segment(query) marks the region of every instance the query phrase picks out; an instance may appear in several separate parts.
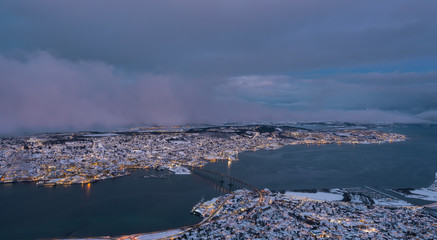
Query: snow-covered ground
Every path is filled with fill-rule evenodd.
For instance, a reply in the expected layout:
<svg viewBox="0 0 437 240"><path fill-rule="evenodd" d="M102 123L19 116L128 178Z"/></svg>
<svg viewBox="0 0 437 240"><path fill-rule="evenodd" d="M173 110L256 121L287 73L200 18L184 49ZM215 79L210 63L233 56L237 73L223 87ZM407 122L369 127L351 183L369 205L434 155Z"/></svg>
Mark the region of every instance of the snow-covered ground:
<svg viewBox="0 0 437 240"><path fill-rule="evenodd" d="M112 136L116 136L119 134L111 133L103 133L99 134L87 134L82 136L89 137L105 137Z"/></svg>
<svg viewBox="0 0 437 240"><path fill-rule="evenodd" d="M383 199L379 198L380 199L373 199L375 203L375 205L388 206L413 206L413 205L405 201L400 200L396 199L391 199L387 198Z"/></svg>
<svg viewBox="0 0 437 240"><path fill-rule="evenodd" d="M185 174L191 174L191 171L188 169L184 167L180 166L172 166L174 167L170 167L168 170L176 174L184 175Z"/></svg>
<svg viewBox="0 0 437 240"><path fill-rule="evenodd" d="M437 201L437 171L435 174L435 179L434 183L430 186L426 188L422 188L409 191L413 194L407 194L399 192L398 193L410 198L414 198L432 201Z"/></svg>
<svg viewBox="0 0 437 240"><path fill-rule="evenodd" d="M434 191L427 188L420 188L422 189L413 190L410 192L414 194L405 195L408 197L413 198L419 198L425 200L433 201L437 201L437 191Z"/></svg>
<svg viewBox="0 0 437 240"><path fill-rule="evenodd" d="M98 240L117 239L127 239L146 240L165 239L167 239L175 235L179 234L184 230L180 229L172 229L174 230L170 230L161 232L150 233L140 234L129 235L118 238L111 238L107 237L99 238L93 238L75 239L76 240ZM63 239L66 240L68 239Z"/></svg>
<svg viewBox="0 0 437 240"><path fill-rule="evenodd" d="M200 203L193 208L193 212L197 213L202 216L206 218L205 213L208 209L210 207L214 205L219 198L217 198L219 197L211 199L211 200Z"/></svg>
<svg viewBox="0 0 437 240"><path fill-rule="evenodd" d="M291 192L287 191L286 193L285 191L285 195L296 197L314 199L314 200L329 201L341 201L343 198L344 197L340 194L331 193L321 192L314 193L300 192Z"/></svg>
<svg viewBox="0 0 437 240"><path fill-rule="evenodd" d="M177 230L173 230L162 232L146 234L142 234L136 237L137 240L149 240L156 239L167 238L175 235L181 232L183 230L179 229L175 229Z"/></svg>
<svg viewBox="0 0 437 240"><path fill-rule="evenodd" d="M106 237L104 238L90 238L76 239L76 238L73 240L105 240L109 239ZM68 238L66 239L62 239L64 240L68 240Z"/></svg>

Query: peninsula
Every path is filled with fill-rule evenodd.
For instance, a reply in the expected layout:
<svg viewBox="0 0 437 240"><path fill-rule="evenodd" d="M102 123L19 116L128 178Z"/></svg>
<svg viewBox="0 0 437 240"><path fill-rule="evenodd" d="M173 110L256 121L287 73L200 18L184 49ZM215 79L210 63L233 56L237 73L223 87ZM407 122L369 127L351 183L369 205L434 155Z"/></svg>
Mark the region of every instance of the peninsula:
<svg viewBox="0 0 437 240"><path fill-rule="evenodd" d="M190 172L184 167L201 167L210 161L222 160L233 161L237 159L239 151L255 151L261 149L277 149L286 145L309 144L365 144L404 141L407 137L400 134L361 129L319 130L314 130L278 125L246 125L244 126L220 126L197 128L184 127L172 128L137 128L126 131L104 133L98 132L87 132L44 134L39 135L4 138L0 139L0 182L4 183L11 182L34 181L38 184L49 186L62 184L87 183L108 178L127 175L134 169L167 169L178 174L186 174Z"/></svg>

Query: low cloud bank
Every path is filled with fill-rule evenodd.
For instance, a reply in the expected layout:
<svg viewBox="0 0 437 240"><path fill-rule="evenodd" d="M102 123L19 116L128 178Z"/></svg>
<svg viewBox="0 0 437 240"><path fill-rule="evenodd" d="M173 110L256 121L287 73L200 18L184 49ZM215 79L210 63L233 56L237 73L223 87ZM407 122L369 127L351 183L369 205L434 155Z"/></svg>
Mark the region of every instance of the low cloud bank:
<svg viewBox="0 0 437 240"><path fill-rule="evenodd" d="M22 131L78 130L135 126L146 124L171 125L202 123L215 123L237 121L320 121L389 122L413 122L436 121L436 111L425 112L415 116L395 111L371 110L333 110L328 107L324 109L295 109L248 100L236 88L247 85L240 79L234 79L230 86L228 81L212 84L201 79L172 75L141 73L126 73L109 64L97 61L80 61L76 62L56 57L46 52L37 52L20 60L8 58L0 55L0 134L12 134ZM266 80L261 80L248 87L265 88L276 87ZM284 77L272 79L284 84ZM273 89L271 93L273 97L278 92Z"/></svg>
<svg viewBox="0 0 437 240"><path fill-rule="evenodd" d="M194 80L177 76L140 73L122 73L113 66L97 61L85 61L75 62L55 57L46 52L38 52L21 61L0 56L0 133L12 133L19 130L58 129L89 129L139 125L144 124L172 125L194 123L233 121L241 121L255 119L270 119L272 111L260 105L233 100L215 100L216 96L211 95L212 89Z"/></svg>

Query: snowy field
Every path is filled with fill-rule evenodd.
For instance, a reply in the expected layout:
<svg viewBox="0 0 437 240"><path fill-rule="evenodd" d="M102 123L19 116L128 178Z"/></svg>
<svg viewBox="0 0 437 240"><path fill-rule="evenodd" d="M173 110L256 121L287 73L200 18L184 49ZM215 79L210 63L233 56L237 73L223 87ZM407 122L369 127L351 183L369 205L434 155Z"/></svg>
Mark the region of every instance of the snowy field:
<svg viewBox="0 0 437 240"><path fill-rule="evenodd" d="M426 200L431 201L437 201L437 171L435 174L435 179L436 179L432 185L426 188L422 188L409 191L413 194L407 194L400 192L396 192L410 198L414 198Z"/></svg>
<svg viewBox="0 0 437 240"><path fill-rule="evenodd" d="M433 201L437 201L437 191L435 191L425 188L420 188L422 189L412 190L411 192L412 194L405 195L406 197L413 198L417 198L425 200Z"/></svg>
<svg viewBox="0 0 437 240"><path fill-rule="evenodd" d="M111 133L104 133L100 134L87 134L82 136L89 137L105 137L112 136L116 136L119 134Z"/></svg>
<svg viewBox="0 0 437 240"><path fill-rule="evenodd" d="M315 200L326 201L341 201L343 198L343 196L339 194L330 193L322 192L313 193L299 192L291 192L287 191L286 193L285 191L285 195L295 197L303 198L307 198Z"/></svg>
<svg viewBox="0 0 437 240"><path fill-rule="evenodd" d="M375 203L375 205L386 206L397 206L401 207L406 206L413 206L413 205L405 201L395 199L391 199L387 198L385 199L373 199Z"/></svg>
<svg viewBox="0 0 437 240"><path fill-rule="evenodd" d="M141 240L150 240L155 239L168 238L177 234L181 232L183 230L179 229L175 229L177 230L172 230L163 232L147 234L143 234L136 237L136 239Z"/></svg>
<svg viewBox="0 0 437 240"><path fill-rule="evenodd" d="M187 175L191 174L191 171L188 169L184 167L180 166L173 166L167 169L175 174L180 175Z"/></svg>

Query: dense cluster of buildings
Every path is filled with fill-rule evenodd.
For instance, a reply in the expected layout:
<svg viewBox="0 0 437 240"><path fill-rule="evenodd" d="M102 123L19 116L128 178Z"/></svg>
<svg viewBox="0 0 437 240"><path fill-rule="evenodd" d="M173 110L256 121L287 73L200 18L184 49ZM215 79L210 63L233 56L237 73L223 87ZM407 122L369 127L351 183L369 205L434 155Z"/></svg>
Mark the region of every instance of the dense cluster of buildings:
<svg viewBox="0 0 437 240"><path fill-rule="evenodd" d="M362 129L358 130L313 131L284 126L233 126L196 129L178 129L164 130L142 129L126 132L104 133L78 133L48 134L26 137L0 138L0 182L34 181L43 185L82 183L129 174L132 169L165 169L181 174L188 174L187 166L201 167L210 161L221 159L232 161L237 159L239 152L263 149L276 149L286 145L309 144L361 144L394 142L406 140L404 135ZM432 239L437 231L436 220L419 207L400 207L337 201L321 201L262 190L249 191L242 189L200 204L192 210L205 218L202 222L180 232L171 233L173 237L183 239L197 239L201 238L218 239L298 239L321 238L370 239Z"/></svg>
<svg viewBox="0 0 437 240"><path fill-rule="evenodd" d="M293 239L311 239L315 238L340 239L435 239L437 231L437 223L434 218L419 207L392 207L336 201L328 202L295 197L278 193L273 193L266 189L259 193L255 191L241 190L207 201L196 207L195 211L204 216L205 220L198 225L178 235L176 239Z"/></svg>
<svg viewBox="0 0 437 240"><path fill-rule="evenodd" d="M200 167L209 161L220 159L235 160L238 152L261 149L276 149L285 145L302 144L351 144L391 142L404 140L405 136L393 133L387 133L369 130L313 131L289 127L259 126L220 127L197 129L145 130L100 134L80 133L48 134L28 137L0 138L0 182L34 181L46 185L82 183L129 174L131 169L168 169L180 173L188 173L181 166L193 166Z"/></svg>

